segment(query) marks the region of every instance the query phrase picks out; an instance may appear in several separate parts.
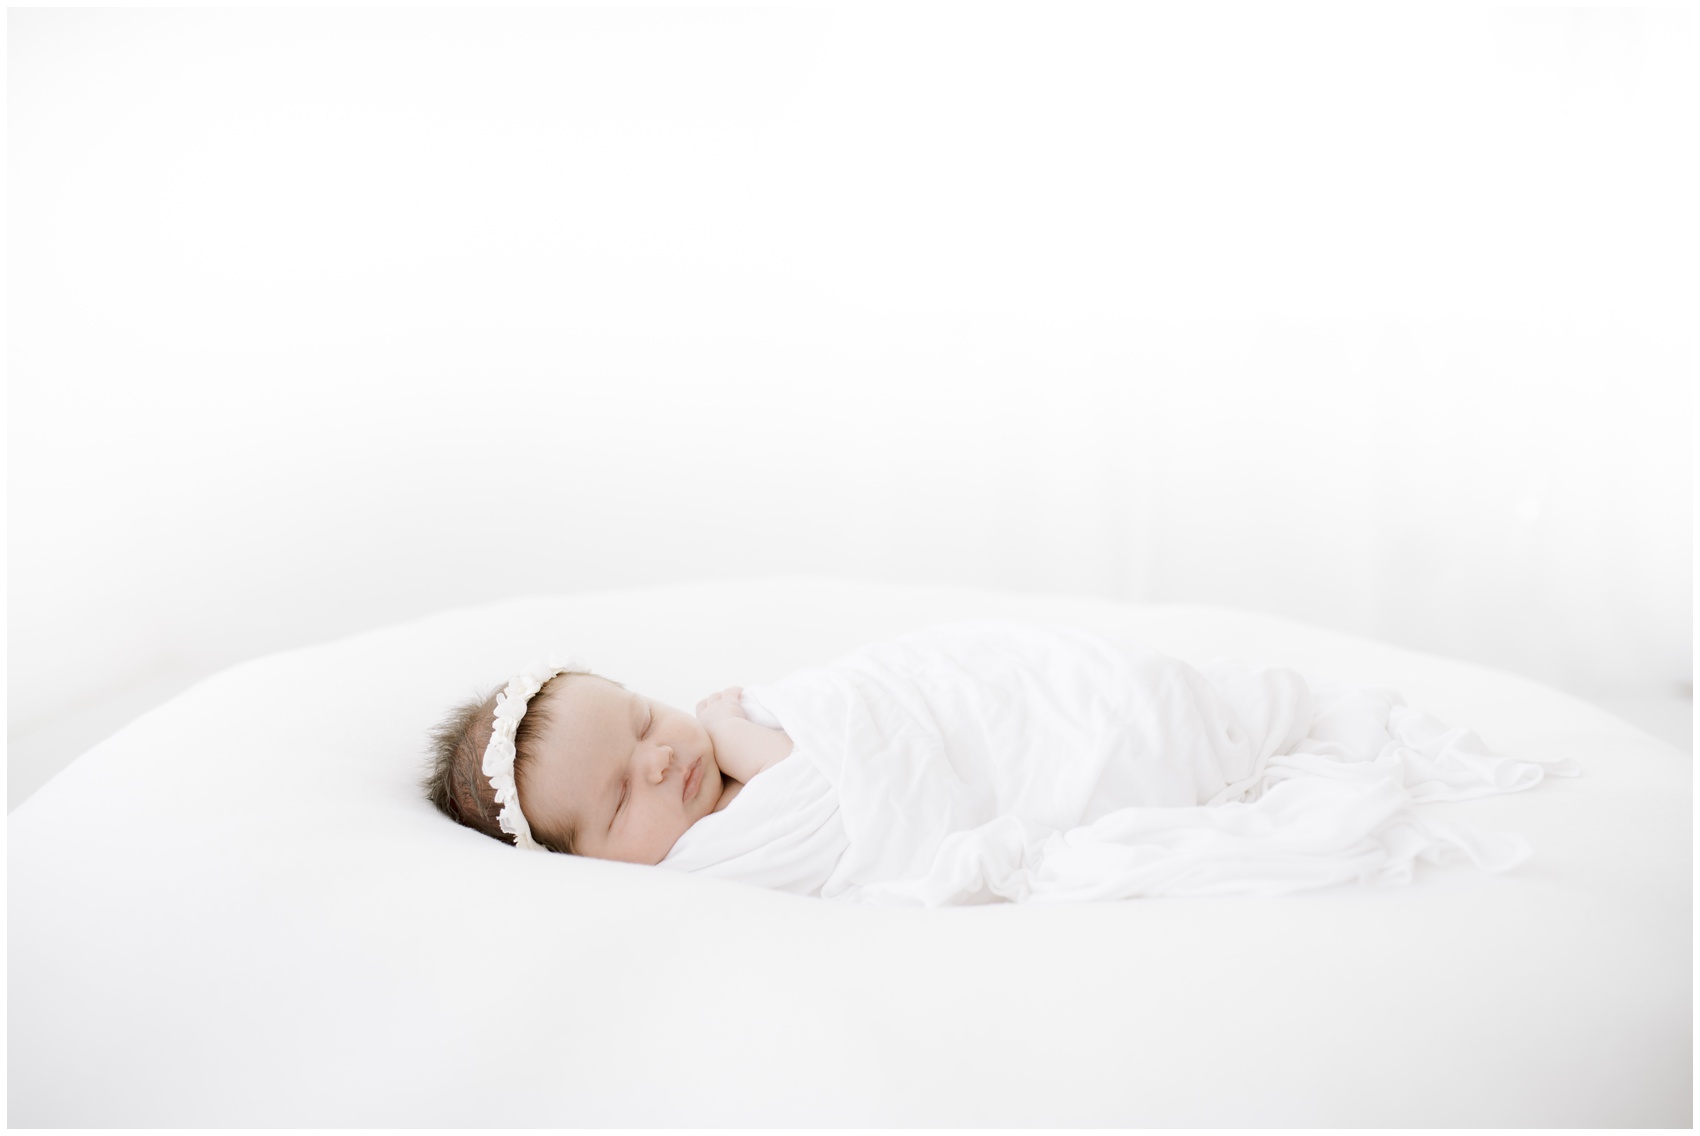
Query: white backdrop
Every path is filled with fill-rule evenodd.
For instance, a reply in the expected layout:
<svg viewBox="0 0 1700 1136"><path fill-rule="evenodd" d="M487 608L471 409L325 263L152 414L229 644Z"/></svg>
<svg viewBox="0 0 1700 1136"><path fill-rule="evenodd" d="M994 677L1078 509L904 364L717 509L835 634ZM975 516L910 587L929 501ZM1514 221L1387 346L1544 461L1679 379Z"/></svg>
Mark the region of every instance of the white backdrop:
<svg viewBox="0 0 1700 1136"><path fill-rule="evenodd" d="M469 10L13 10L9 12L9 736L44 730L130 688L446 607L529 593L783 573L811 573L1248 606L1525 673L1575 691L1676 691L1692 679L1692 381L1696 259L1692 15L1677 9L1295 8L1170 6Z"/></svg>

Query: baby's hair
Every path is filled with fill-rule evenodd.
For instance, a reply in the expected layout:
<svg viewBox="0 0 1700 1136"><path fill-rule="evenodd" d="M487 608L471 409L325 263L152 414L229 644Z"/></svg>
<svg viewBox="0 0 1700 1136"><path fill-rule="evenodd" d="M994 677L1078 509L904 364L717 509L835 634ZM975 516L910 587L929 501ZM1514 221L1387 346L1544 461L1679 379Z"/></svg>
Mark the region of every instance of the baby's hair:
<svg viewBox="0 0 1700 1136"><path fill-rule="evenodd" d="M483 756L493 730L497 695L505 688L505 684L454 708L432 732L432 765L421 786L431 803L454 821L505 843L514 844L514 839L500 829L497 818L500 812L489 780L482 771ZM569 675L595 675L591 671L574 669L552 678L531 698L516 731L514 769L516 784L524 781L524 769L533 757L536 733L552 719L549 694L557 681ZM573 854L573 833L547 834L533 826L532 834L537 843L554 852Z"/></svg>

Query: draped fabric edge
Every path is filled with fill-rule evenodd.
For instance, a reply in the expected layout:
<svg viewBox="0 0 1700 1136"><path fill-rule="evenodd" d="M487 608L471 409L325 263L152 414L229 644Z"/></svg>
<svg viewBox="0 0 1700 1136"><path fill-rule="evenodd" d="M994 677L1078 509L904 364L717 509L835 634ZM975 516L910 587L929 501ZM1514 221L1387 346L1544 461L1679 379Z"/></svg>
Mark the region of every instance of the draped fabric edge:
<svg viewBox="0 0 1700 1136"><path fill-rule="evenodd" d="M1410 883L1417 861L1446 865L1462 856L1484 872L1504 872L1527 860L1533 851L1521 836L1488 830L1438 813L1432 805L1530 789L1549 776L1578 776L1581 768L1571 759L1514 758L1492 753L1475 734L1408 707L1395 691L1334 690L1334 696L1377 694L1388 702L1388 741L1368 760L1330 742L1307 738L1288 752L1271 755L1251 776L1227 787L1206 805L1122 808L1081 827L1059 832L1012 816L948 838L924 877L865 885L842 898L877 905L937 905L988 902L1108 900L1149 896L1276 895L1346 883L1385 887Z"/></svg>

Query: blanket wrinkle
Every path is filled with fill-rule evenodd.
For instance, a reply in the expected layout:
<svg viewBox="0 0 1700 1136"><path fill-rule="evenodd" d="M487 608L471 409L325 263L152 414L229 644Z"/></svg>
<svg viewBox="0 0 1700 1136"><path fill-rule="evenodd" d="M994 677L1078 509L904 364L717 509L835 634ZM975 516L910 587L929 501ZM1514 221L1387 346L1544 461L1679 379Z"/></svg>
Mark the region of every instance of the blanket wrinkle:
<svg viewBox="0 0 1700 1136"><path fill-rule="evenodd" d="M970 621L928 628L744 691L750 719L789 732L794 753L753 779L727 808L687 830L661 865L868 905L940 906L1009 901L1107 900L1147 896L1272 895L1351 882L1387 887L1408 882L1418 861L1441 865L1462 857L1485 872L1507 871L1532 854L1524 840L1435 815L1434 804L1532 788L1548 774L1576 775L1576 765L1493 755L1477 735L1410 708L1391 688L1311 682L1292 669L1219 658L1199 666L1061 624Z"/></svg>

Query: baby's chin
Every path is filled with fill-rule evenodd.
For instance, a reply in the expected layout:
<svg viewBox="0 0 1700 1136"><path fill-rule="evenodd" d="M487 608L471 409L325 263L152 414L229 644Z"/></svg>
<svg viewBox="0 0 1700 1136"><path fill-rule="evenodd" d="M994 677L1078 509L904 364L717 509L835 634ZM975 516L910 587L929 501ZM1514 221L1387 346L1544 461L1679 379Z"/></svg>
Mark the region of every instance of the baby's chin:
<svg viewBox="0 0 1700 1136"><path fill-rule="evenodd" d="M683 825L663 852L646 861L652 865L658 864L667 857L678 843L695 823L711 813L718 804L718 792L710 793L706 777L704 783L699 792L699 800L713 796L717 799L704 812L694 817L687 817Z"/></svg>
<svg viewBox="0 0 1700 1136"><path fill-rule="evenodd" d="M699 788L699 799L694 803L700 809L699 818L713 813L719 806L728 785L728 780L714 761L712 755L707 755L704 760L702 782Z"/></svg>

